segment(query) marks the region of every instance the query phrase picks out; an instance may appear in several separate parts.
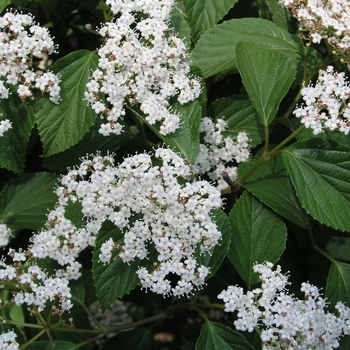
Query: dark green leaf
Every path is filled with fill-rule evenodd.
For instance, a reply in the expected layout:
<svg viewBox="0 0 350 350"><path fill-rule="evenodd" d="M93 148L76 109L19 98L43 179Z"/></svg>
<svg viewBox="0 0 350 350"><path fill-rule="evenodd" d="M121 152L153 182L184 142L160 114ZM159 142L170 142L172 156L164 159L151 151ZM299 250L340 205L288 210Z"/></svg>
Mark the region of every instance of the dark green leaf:
<svg viewBox="0 0 350 350"><path fill-rule="evenodd" d="M230 247L231 230L229 221L225 213L221 209L217 209L212 211L212 215L213 219L222 235L222 238L218 245L209 253L204 255L200 254L197 255L197 259L198 263L205 266L210 268L210 272L207 278L208 279L214 275L220 266L223 260L226 256Z"/></svg>
<svg viewBox="0 0 350 350"><path fill-rule="evenodd" d="M38 108L36 114L36 120L40 136L43 143L44 151L44 156L49 156L63 151L78 143L94 123L97 116L84 100L84 93L92 71L97 67L97 63L98 57L96 53L85 50L81 50L69 54L56 62L50 69L61 76L61 101L57 106L44 98L38 101Z"/></svg>
<svg viewBox="0 0 350 350"><path fill-rule="evenodd" d="M49 20L51 14L55 9L59 0L48 0L50 1L44 0L36 0L36 1L39 6L43 11L44 12L46 17L47 17L47 20Z"/></svg>
<svg viewBox="0 0 350 350"><path fill-rule="evenodd" d="M244 188L248 189L251 193L277 213L301 227L308 228L309 224L308 216L302 207L296 194L281 154L279 154L268 161L263 162L248 178L243 184ZM255 165L260 158L261 160L263 149L251 161L241 164L238 169L238 176L240 178Z"/></svg>
<svg viewBox="0 0 350 350"><path fill-rule="evenodd" d="M319 138L308 140L295 143L283 151L283 158L287 168L294 187L304 209L314 218L320 222L339 230L346 231L350 231L349 209L350 205L350 148L339 144L331 140L327 140Z"/></svg>
<svg viewBox="0 0 350 350"><path fill-rule="evenodd" d="M242 278L250 287L259 281L258 276L252 272L254 263L262 263L265 261L276 263L279 259L285 248L287 233L286 227L284 223L278 216L268 209L260 202L246 191L239 199L232 210L229 217L231 225L231 244L228 256L232 264Z"/></svg>
<svg viewBox="0 0 350 350"><path fill-rule="evenodd" d="M125 126L121 135L115 136L117 135L105 136L101 135L98 131L100 125L94 125L90 130L78 144L63 152L44 158L42 166L52 171L56 171L65 172L69 166L70 167L79 163L81 158L89 154L95 154L97 150L101 155L105 155L109 152L114 152L121 146L135 135L131 132L129 128Z"/></svg>
<svg viewBox="0 0 350 350"><path fill-rule="evenodd" d="M93 276L95 283L96 290L99 302L103 311L119 298L120 298L127 294L139 284L139 280L136 272L138 269L139 262L135 261L130 263L125 263L119 258L108 264L101 263L99 259L100 249L103 243L112 237L115 242L122 241L123 237L123 233L110 222L105 222L98 234L93 254Z"/></svg>
<svg viewBox="0 0 350 350"><path fill-rule="evenodd" d="M192 58L195 65L201 70L203 77L208 77L221 72L225 72L236 68L236 43L241 42L256 44L263 44L267 47L286 54L292 60L297 59L299 54L303 52L302 42L296 37L290 34L269 21L256 18L244 18L242 19L233 19L217 25L210 29L201 37L193 51Z"/></svg>
<svg viewBox="0 0 350 350"><path fill-rule="evenodd" d="M272 0L262 0L264 1L259 1L259 5L262 18L269 20L275 23L279 27L284 29L290 32L291 27L290 23L292 19L291 12L285 7L281 5L278 1Z"/></svg>
<svg viewBox="0 0 350 350"><path fill-rule="evenodd" d="M118 344L117 347L118 350L129 350L134 349L151 350L155 349L155 343L154 336L151 329L145 328L137 328L126 332L122 332L117 335L106 342L103 347L103 350L116 350L116 344Z"/></svg>
<svg viewBox="0 0 350 350"><path fill-rule="evenodd" d="M50 208L53 208L57 200L57 196L54 192L54 188L58 178L55 174L43 173L37 173L35 174L27 174L10 181L2 190L0 194L0 221L8 224L13 228L26 228L36 230L40 229L46 221L46 217Z"/></svg>
<svg viewBox="0 0 350 350"><path fill-rule="evenodd" d="M178 37L182 39L189 51L191 48L191 30L187 21L184 14L178 7L174 6L171 11L170 16L170 20L173 28Z"/></svg>
<svg viewBox="0 0 350 350"><path fill-rule="evenodd" d="M340 262L333 260L329 271L326 288L326 296L331 308L335 307L336 303L340 301L344 303L348 306L350 305L350 265L346 263Z"/></svg>
<svg viewBox="0 0 350 350"><path fill-rule="evenodd" d="M23 102L13 93L5 100L0 100L0 120L9 119L12 123L12 129L6 131L2 137L0 137L0 167L5 168L17 174L21 173L24 166L26 155L27 145L32 129L34 126L34 114L32 110L31 103L27 101Z"/></svg>
<svg viewBox="0 0 350 350"><path fill-rule="evenodd" d="M243 81L243 83L252 103L257 111L260 122L266 126L272 122L276 115L281 101L288 91L295 77L296 71L296 62L293 63L285 54L268 47L252 43L239 42L236 46L236 52L237 66Z"/></svg>
<svg viewBox="0 0 350 350"><path fill-rule="evenodd" d="M208 109L208 113L214 120L221 119L226 120L228 124L227 128L223 133L224 136L230 136L235 139L239 132L247 131L250 141L250 145L253 147L262 142L264 138L264 128L258 120L257 114L251 102L248 98L241 96L222 98L213 102Z"/></svg>
<svg viewBox="0 0 350 350"><path fill-rule="evenodd" d="M202 109L198 101L194 101L183 106L179 103L172 104L172 110L179 113L180 119L180 127L175 132L165 136L160 134L159 129L153 125L149 125L141 113L134 109L130 108L131 112L141 120L148 124L148 125L164 142L168 148L180 153L185 160L191 165L196 159L199 152L199 129Z"/></svg>
<svg viewBox="0 0 350 350"><path fill-rule="evenodd" d="M187 0L183 2L185 7L187 17L191 26L193 35L197 39L206 31L215 25L218 21L222 19L238 0L200 0L202 1L194 0Z"/></svg>
<svg viewBox="0 0 350 350"><path fill-rule="evenodd" d="M207 349L214 350L254 350L254 347L249 344L242 334L220 323L206 321L203 325L198 339L195 348L197 350Z"/></svg>

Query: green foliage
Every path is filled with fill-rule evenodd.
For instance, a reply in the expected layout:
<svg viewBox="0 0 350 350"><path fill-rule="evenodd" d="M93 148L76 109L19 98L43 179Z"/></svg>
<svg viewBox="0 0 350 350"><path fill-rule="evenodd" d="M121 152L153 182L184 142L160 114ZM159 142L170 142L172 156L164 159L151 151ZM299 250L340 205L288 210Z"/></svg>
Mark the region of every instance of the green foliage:
<svg viewBox="0 0 350 350"><path fill-rule="evenodd" d="M346 231L350 231L350 224L345 209L349 207L350 193L350 184L348 181L350 174L350 148L339 144L335 142L321 139L312 139L305 141L295 143L283 151L283 157L292 182L303 207L311 216L320 222L339 230Z"/></svg>
<svg viewBox="0 0 350 350"><path fill-rule="evenodd" d="M138 262L133 262L129 264L125 264L118 256L111 264L104 264L100 261L99 257L101 245L110 238L112 237L114 241L122 243L123 236L121 231L117 229L114 225L109 222L106 222L101 229L96 240L96 244L93 255L93 275L95 283L97 295L103 311L114 302L135 288L140 283L136 274Z"/></svg>
<svg viewBox="0 0 350 350"><path fill-rule="evenodd" d="M228 350L232 349L243 350L252 350L254 349L245 339L243 335L220 323L213 322L207 321L202 326L200 335L196 344L195 350L206 349L217 349Z"/></svg>
<svg viewBox="0 0 350 350"><path fill-rule="evenodd" d="M252 268L255 263L261 263L265 261L276 263L285 249L287 234L286 226L283 221L275 214L268 209L250 194L245 193L238 201L232 210L229 217L231 225L231 244L228 256L232 264L249 287L259 282L258 276L254 274Z"/></svg>
<svg viewBox="0 0 350 350"><path fill-rule="evenodd" d="M193 168L205 140L200 132L201 120L208 115L214 121L222 119L227 123L222 135L235 141L240 132L248 133L251 155L249 161L238 164L234 161L225 164L225 168L237 166L237 178L222 191L222 208L209 212L221 235L221 240L210 252L202 253L199 248L193 253L198 264L209 268L204 287L179 298L166 298L141 288L136 272L143 266L149 271L157 270L158 254L149 244L149 258L126 263L119 257L124 241L123 231L104 218L97 236L90 237L81 231L81 242L70 241L72 232L71 224L82 229L91 221L78 198L67 193L60 200L64 202L65 218L57 217L63 233L60 238L48 237L49 243L67 243L81 267L81 275L70 281L70 290L73 306L70 313L59 314L59 304L53 296L44 310L38 311L37 305L17 306L12 297L30 291L30 283L1 278L0 334L13 330L21 347L31 350L116 349L239 349L261 349L258 331L251 334L235 331L233 322L237 313L227 316L216 296L230 285L238 285L248 291L260 282L252 267L266 261L281 265L283 273L290 269L291 291L299 290L300 281L312 281L325 291L329 311L336 313L335 306L340 301L350 307L350 260L348 252L350 235L350 134L327 131L316 136L293 115L294 108L302 103L301 88L315 81L319 70L330 64L349 75L349 68L332 53L326 43L308 45L298 37L297 24L290 13L275 0L244 1L230 0L178 0L171 12L169 21L176 35L183 40L191 64L190 75L197 75L202 87L200 97L182 106L174 97L169 99L169 108L180 116L180 129L165 136L160 133L158 125L150 125L137 104L125 99L125 115L122 119L123 131L120 135L102 136L99 132L102 121L84 99L87 84L100 61L94 43L102 44L106 41L96 31L100 24L112 20L112 12L103 0L1 0L0 11L14 10L33 13L37 21L56 35L57 52L48 58L30 57L36 71L47 70L60 75L60 104L51 103L45 94L21 100L13 85L8 99L0 99L0 121L9 119L13 126L0 137L0 229L6 224L12 233L0 256L0 273L11 259L7 254L10 247L21 252L31 246L30 236L52 224L47 221L47 213L58 206L56 190L59 177L78 165L87 154L112 155L117 165L126 157L161 147L172 149ZM15 261L13 274L19 276L28 267L38 265L53 278L72 272L71 260L62 266L50 258L31 257L27 250L28 262ZM117 302L126 307L130 320L106 325L91 310L91 305L98 304L108 320L124 312L112 309ZM111 237L116 245L110 263L101 263L99 256L102 245ZM72 189L82 178L77 172L68 182ZM92 190L93 197L103 205L103 192ZM350 348L349 337L343 337L339 349ZM116 81L112 91L117 95L123 85ZM168 276L170 284L177 283L179 276ZM139 59L130 54L123 59L133 62ZM197 180L194 173L180 183ZM86 169L85 180L97 175ZM92 244L81 253L78 244L88 244ZM196 177L201 180L209 180L208 173ZM178 198L178 204L186 205L185 198ZM104 92L98 91L99 97L105 99ZM131 213L134 221L140 213ZM125 37L123 42L127 47L129 39ZM164 37L173 35L165 31Z"/></svg>
<svg viewBox="0 0 350 350"><path fill-rule="evenodd" d="M287 55L270 48L252 43L238 42L236 46L236 51L237 67L241 76L249 97L253 105L258 113L258 117L261 123L266 126L272 122L276 115L280 103L282 99L288 91L295 77L296 65L289 59ZM268 71L264 68L269 66Z"/></svg>
<svg viewBox="0 0 350 350"><path fill-rule="evenodd" d="M302 44L297 38L269 21L255 18L244 18L242 19L233 19L222 23L208 30L201 38L193 51L193 59L194 63L200 70L204 78L206 78L221 72L231 71L237 67L236 47L237 43L242 42L249 44L259 44L264 43L265 47L270 48L286 55L293 60L297 59L298 55L302 53Z"/></svg>
<svg viewBox="0 0 350 350"><path fill-rule="evenodd" d="M39 100L37 104L36 120L40 136L43 143L45 157L64 151L79 142L95 122L96 115L84 100L84 93L92 71L97 65L97 57L96 53L84 50L74 52L59 60L50 68L54 73L58 73L61 78L61 101L57 106L46 99Z"/></svg>
<svg viewBox="0 0 350 350"><path fill-rule="evenodd" d="M7 224L13 228L26 228L36 230L42 228L45 222L48 209L53 208L57 198L54 192L54 187L57 182L57 177L55 174L43 173L27 174L16 178L5 185L0 194L0 221Z"/></svg>
<svg viewBox="0 0 350 350"><path fill-rule="evenodd" d="M31 104L27 102L22 102L14 93L6 100L0 99L0 116L4 116L11 121L13 127L0 138L0 167L4 168L17 174L21 174L25 165L27 146L35 120Z"/></svg>

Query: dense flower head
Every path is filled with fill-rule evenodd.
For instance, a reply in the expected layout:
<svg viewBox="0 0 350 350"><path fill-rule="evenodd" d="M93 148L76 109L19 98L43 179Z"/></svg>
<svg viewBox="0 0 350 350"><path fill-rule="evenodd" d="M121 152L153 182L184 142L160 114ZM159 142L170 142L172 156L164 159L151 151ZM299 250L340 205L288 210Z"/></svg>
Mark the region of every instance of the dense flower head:
<svg viewBox="0 0 350 350"><path fill-rule="evenodd" d="M228 187L227 183L222 178L222 172L225 170L232 181L237 181L237 167L231 163L240 163L249 160L250 156L250 148L248 134L240 131L235 139L229 136L225 137L223 133L227 128L227 122L222 119L217 119L215 123L209 116L202 119L200 126L200 131L202 138L199 153L193 167L195 174L202 175L206 174L213 181L217 182L218 188L222 190Z"/></svg>
<svg viewBox="0 0 350 350"><path fill-rule="evenodd" d="M32 70L32 64L31 55L37 56L44 53L47 54L54 52L55 47L47 29L35 24L32 15L13 12L6 12L0 19L0 99L8 99L10 92L10 86L17 86L17 93L22 100L33 97L33 90L38 88L41 92L49 94L49 98L53 103L58 103L60 90L58 76L50 72L39 73Z"/></svg>
<svg viewBox="0 0 350 350"><path fill-rule="evenodd" d="M59 201L57 208L48 214L48 228L33 237L30 249L32 256L39 258L51 257L62 265L68 265L65 277L76 278L80 276L76 259L81 251L87 247L94 245L96 236L103 222L107 220L113 223L123 234L122 240L112 237L105 241L100 248L99 260L107 264L114 258L119 258L127 264L136 259L140 262L138 274L142 287L163 295L182 295L191 293L193 289L202 286L209 272L208 268L197 263L196 254L205 254L212 250L219 242L221 235L210 215L210 211L221 206L220 192L206 181L187 182L190 176L190 168L183 159L169 149L160 148L155 150L154 159L150 154L144 153L129 157L116 166L112 157L98 155L92 158L86 158L79 167L71 170L61 179L61 185L57 190ZM78 227L65 216L67 204L81 202L81 212L88 224ZM156 252L156 259L150 269L147 264L151 250ZM180 280L172 287L168 275L177 275ZM142 266L142 261L146 261L146 266Z"/></svg>
<svg viewBox="0 0 350 350"><path fill-rule="evenodd" d="M344 57L349 63L350 41L350 4L349 0L279 0L279 3L290 9L294 17L299 21L300 25L301 36L306 39L314 43L320 43L322 39L326 39L333 49L333 53Z"/></svg>
<svg viewBox="0 0 350 350"><path fill-rule="evenodd" d="M8 331L8 332L0 334L0 349L3 350L19 350L19 345L16 341L17 334L13 331Z"/></svg>
<svg viewBox="0 0 350 350"><path fill-rule="evenodd" d="M289 277L281 273L281 269L278 265L275 271L271 270L274 264L267 262L263 264L255 264L253 268L254 272L258 273L261 281L261 287L245 293L241 287L230 286L219 294L218 298L224 300L226 313L237 311L237 320L233 321L237 330L252 332L256 328L261 329L262 350L279 349L297 349L301 350L314 349L323 350L337 348L339 344L339 338L345 334L350 334L350 309L341 303L337 303L336 308L338 312L338 316L325 311L326 302L320 294L318 288L309 283L303 283L300 290L304 295L304 300L297 299L293 294L289 294L287 288Z"/></svg>
<svg viewBox="0 0 350 350"><path fill-rule="evenodd" d="M29 262L28 258L31 254L27 251L17 251L10 249L8 253L13 262L12 266L6 264L1 259L0 264L0 285L2 288L6 282L15 282L19 289L14 295L13 300L17 305L21 305L26 304L31 313L35 314L44 310L46 306L47 302L58 301L54 309L54 313L59 314L66 310L69 310L73 305L71 301L71 294L69 286L69 281L64 270L57 270L53 277L34 261Z"/></svg>
<svg viewBox="0 0 350 350"><path fill-rule="evenodd" d="M104 39L103 45L98 49L99 61L97 69L92 73L92 78L88 84L85 98L91 105L95 112L105 119L107 123L102 124L99 132L104 135L119 134L122 130L121 120L125 114L125 105L135 106L141 110L150 125L160 123L160 133L164 135L174 132L179 126L180 118L178 114L171 110L168 99L176 96L179 103L184 104L195 99L200 93L200 84L198 80L190 76L190 68L184 42L175 35L169 24L170 11L174 1L167 0L149 1L114 1L107 1L107 3L118 17L102 26L99 32Z"/></svg>
<svg viewBox="0 0 350 350"><path fill-rule="evenodd" d="M301 122L308 128L313 129L313 134L319 134L325 129L342 132L347 135L350 129L350 86L344 73L345 72L337 73L332 66L328 66L326 70L320 70L318 80L314 86L310 85L305 87L300 91L305 104L297 108L293 112L297 118L301 118Z"/></svg>

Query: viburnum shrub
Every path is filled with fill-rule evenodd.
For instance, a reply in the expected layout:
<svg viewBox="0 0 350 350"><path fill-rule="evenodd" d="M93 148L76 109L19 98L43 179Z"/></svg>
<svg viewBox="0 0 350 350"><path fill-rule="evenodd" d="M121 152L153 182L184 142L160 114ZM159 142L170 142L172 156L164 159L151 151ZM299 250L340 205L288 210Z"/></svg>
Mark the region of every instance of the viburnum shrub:
<svg viewBox="0 0 350 350"><path fill-rule="evenodd" d="M350 345L350 260L349 256L350 208L350 34L349 29L350 1L214 0L80 0L64 1L8 0L0 2L0 349L129 349L348 349Z"/></svg>

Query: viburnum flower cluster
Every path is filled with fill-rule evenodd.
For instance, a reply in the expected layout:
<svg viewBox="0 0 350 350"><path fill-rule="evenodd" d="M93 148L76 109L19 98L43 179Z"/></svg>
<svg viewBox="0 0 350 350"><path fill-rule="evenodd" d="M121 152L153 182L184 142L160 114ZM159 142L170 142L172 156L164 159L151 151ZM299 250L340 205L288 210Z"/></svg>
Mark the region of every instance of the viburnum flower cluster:
<svg viewBox="0 0 350 350"><path fill-rule="evenodd" d="M0 137L2 137L6 131L10 130L12 128L12 124L10 120L6 119L1 121L0 122Z"/></svg>
<svg viewBox="0 0 350 350"><path fill-rule="evenodd" d="M32 15L13 12L7 12L4 16L0 17L0 99L7 99L11 91L11 86L17 86L17 93L22 100L33 97L33 90L37 89L44 93L48 93L51 101L55 103L59 103L59 95L60 91L59 82L59 78L51 72L34 72L32 68L32 56L36 56L43 53L50 54L54 52L55 47L47 29L35 24Z"/></svg>
<svg viewBox="0 0 350 350"><path fill-rule="evenodd" d="M3 288L5 284L11 283L19 289L14 295L13 300L17 305L27 304L29 311L33 314L41 312L45 309L47 302L51 302L57 299L58 303L54 307L53 312L60 315L64 310L69 310L73 305L71 301L71 295L69 285L69 281L64 270L57 270L54 276L52 276L34 261L30 261L29 257L31 256L30 252L21 250L17 252L10 248L8 255L13 261L13 265L7 265L4 261L0 260L0 287Z"/></svg>
<svg viewBox="0 0 350 350"><path fill-rule="evenodd" d="M160 122L160 133L166 135L173 132L180 126L180 116L170 108L169 99L175 97L182 105L200 96L200 84L198 80L190 76L190 68L184 42L176 36L169 24L170 13L174 0L160 0L148 1L140 0L132 1L110 0L105 3L110 6L113 13L119 16L114 20L103 25L99 32L104 39L104 43L98 50L99 59L98 68L93 72L91 81L87 84L86 99L91 105L94 111L107 121L98 130L102 135L120 134L122 127L120 121L125 114L125 105L138 107L146 117L147 122L152 125Z"/></svg>
<svg viewBox="0 0 350 350"><path fill-rule="evenodd" d="M203 141L200 145L200 150L197 158L193 166L194 174L207 174L211 180L217 182L218 189L222 190L228 187L227 183L222 179L222 172L226 170L232 182L237 180L237 167L232 164L247 161L250 157L250 148L248 134L244 132L239 132L235 140L229 136L224 137L224 133L227 128L227 122L222 119L217 119L215 123L208 117L206 117L201 120L200 130Z"/></svg>
<svg viewBox="0 0 350 350"><path fill-rule="evenodd" d="M305 87L300 91L305 104L300 107L295 109L293 113L296 117L301 118L301 122L308 128L312 128L315 135L320 133L325 129L342 132L347 135L350 129L350 86L344 72L337 73L332 66L328 66L326 70L320 70L318 79L314 86L310 85Z"/></svg>
<svg viewBox="0 0 350 350"><path fill-rule="evenodd" d="M300 23L300 27L301 37L305 39L310 40L314 43L320 43L323 38L331 45L334 54L338 54L344 57L349 63L350 35L350 23L349 19L350 9L350 2L347 0L280 0L279 3L291 10L292 14Z"/></svg>
<svg viewBox="0 0 350 350"><path fill-rule="evenodd" d="M76 259L81 251L89 246L94 246L96 236L103 222L110 221L123 233L123 238L112 237L101 245L99 260L104 263L109 263L112 258L121 258L126 264L136 259L141 263L137 273L143 288L159 294L178 296L191 293L194 289L202 286L209 272L208 268L197 263L196 255L207 253L217 245L221 236L210 214L210 210L221 207L220 192L206 181L187 182L190 176L190 168L179 156L169 149L160 148L155 150L154 159L148 154L138 154L126 159L116 167L111 156L97 156L85 159L78 168L70 170L61 180L62 185L57 190L59 204L56 209L49 213L47 230L42 231L33 237L30 252L36 258L50 257L62 265L67 265L66 278L79 278L79 264ZM88 224L78 227L65 216L67 206L76 202L80 202L82 215L86 218ZM156 260L150 264L150 251L156 252ZM175 275L179 280L172 285L169 275Z"/></svg>
<svg viewBox="0 0 350 350"><path fill-rule="evenodd" d="M225 302L225 312L232 312L237 311L237 320L233 322L237 330L252 332L256 327L261 330L262 350L279 349L296 349L305 350L310 349L327 350L339 347L339 338L345 334L350 334L350 309L338 301L336 306L338 316L324 310L327 305L316 287L308 283L302 283L301 291L304 295L304 300L297 299L293 294L289 294L287 289L288 277L282 274L279 265L274 272L272 269L273 263L266 262L262 264L255 264L253 268L254 272L259 274L261 282L261 287L245 293L241 287L230 286L219 294L218 298Z"/></svg>
<svg viewBox="0 0 350 350"><path fill-rule="evenodd" d="M17 337L16 333L13 331L8 331L8 332L0 334L0 349L5 350L19 350L19 345L16 341L16 337Z"/></svg>

